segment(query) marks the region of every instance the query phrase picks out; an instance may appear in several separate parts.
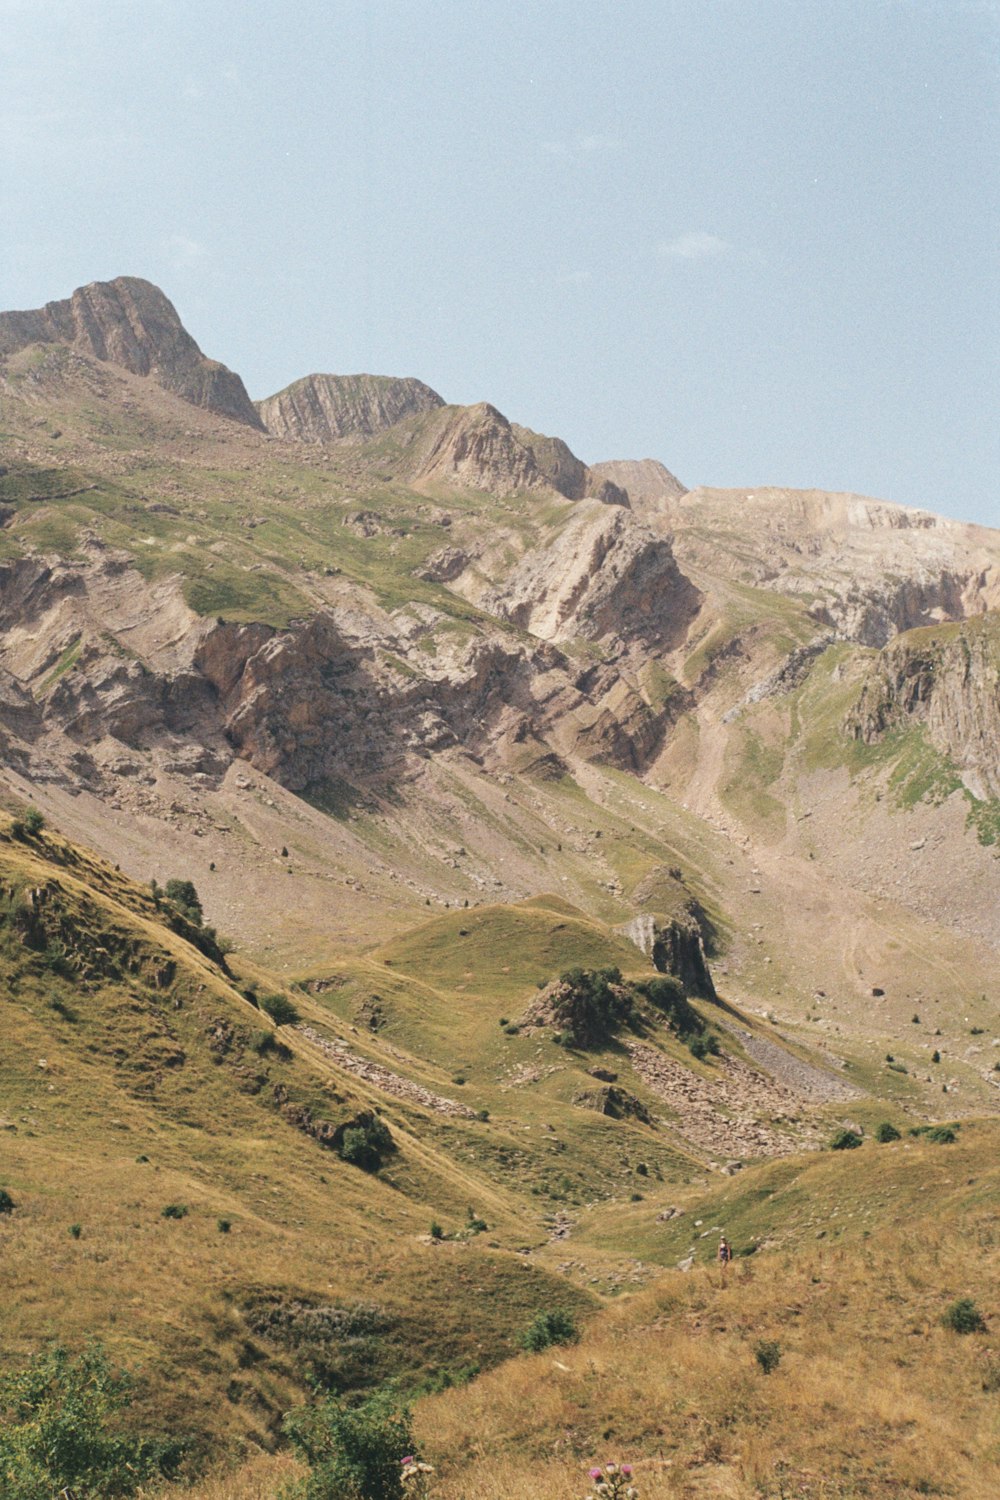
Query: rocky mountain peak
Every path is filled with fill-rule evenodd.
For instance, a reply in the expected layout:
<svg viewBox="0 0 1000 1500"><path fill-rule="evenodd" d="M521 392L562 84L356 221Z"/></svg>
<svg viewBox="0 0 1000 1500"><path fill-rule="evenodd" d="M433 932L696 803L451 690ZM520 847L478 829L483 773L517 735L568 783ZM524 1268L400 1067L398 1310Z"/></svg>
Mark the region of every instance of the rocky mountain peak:
<svg viewBox="0 0 1000 1500"><path fill-rule="evenodd" d="M443 407L443 399L421 380L367 375L311 374L295 382L280 392L256 403L256 408L268 432L284 439L322 444L348 439L361 440L388 429L406 418Z"/></svg>
<svg viewBox="0 0 1000 1500"><path fill-rule="evenodd" d="M627 493L633 508L643 515L663 513L673 501L687 493L685 486L659 461L653 459L604 461L590 466L591 485L610 484Z"/></svg>
<svg viewBox="0 0 1000 1500"><path fill-rule="evenodd" d="M189 403L258 429L263 426L239 376L225 366L206 357L184 327L173 305L160 289L142 278L120 277L108 282L95 282L78 289L67 299L51 302L40 309L0 313L0 359L35 343L63 343L95 358L149 378Z"/></svg>

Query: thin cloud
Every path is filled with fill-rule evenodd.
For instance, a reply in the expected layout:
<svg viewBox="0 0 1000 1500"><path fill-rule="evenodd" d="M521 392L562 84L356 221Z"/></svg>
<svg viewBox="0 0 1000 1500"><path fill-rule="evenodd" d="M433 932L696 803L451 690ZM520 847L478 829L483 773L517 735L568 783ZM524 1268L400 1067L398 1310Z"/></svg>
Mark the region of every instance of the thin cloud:
<svg viewBox="0 0 1000 1500"><path fill-rule="evenodd" d="M585 133L566 140L551 140L543 142L541 148L543 153L557 159L577 158L615 149L619 143L615 137L598 133Z"/></svg>
<svg viewBox="0 0 1000 1500"><path fill-rule="evenodd" d="M700 260L720 259L732 253L733 247L729 242L717 236L705 232L694 231L685 233L670 241L661 242L658 248L659 254L667 258L695 261Z"/></svg>
<svg viewBox="0 0 1000 1500"><path fill-rule="evenodd" d="M169 236L166 242L166 250L174 269L186 269L204 261L208 254L207 246L185 235L176 233Z"/></svg>

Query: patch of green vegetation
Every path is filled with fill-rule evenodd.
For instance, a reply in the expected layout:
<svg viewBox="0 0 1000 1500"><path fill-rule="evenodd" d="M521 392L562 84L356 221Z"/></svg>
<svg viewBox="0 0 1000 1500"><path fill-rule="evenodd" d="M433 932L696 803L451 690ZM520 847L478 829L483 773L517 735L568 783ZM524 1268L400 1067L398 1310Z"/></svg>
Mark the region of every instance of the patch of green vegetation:
<svg viewBox="0 0 1000 1500"><path fill-rule="evenodd" d="M721 798L735 813L777 836L783 831L785 823L785 808L768 790L780 777L784 763L782 749L766 740L747 725L741 725L736 728L727 750L726 761L729 774L721 790Z"/></svg>
<svg viewBox="0 0 1000 1500"><path fill-rule="evenodd" d="M64 651L55 665L42 681L38 690L44 693L58 681L65 673L74 667L82 652L82 635L77 635Z"/></svg>

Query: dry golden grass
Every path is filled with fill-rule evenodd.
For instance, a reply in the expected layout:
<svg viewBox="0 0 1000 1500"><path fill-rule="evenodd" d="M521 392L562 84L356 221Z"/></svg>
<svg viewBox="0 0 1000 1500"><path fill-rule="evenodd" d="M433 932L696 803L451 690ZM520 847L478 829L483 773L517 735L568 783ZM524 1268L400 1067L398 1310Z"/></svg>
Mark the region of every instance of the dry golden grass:
<svg viewBox="0 0 1000 1500"><path fill-rule="evenodd" d="M608 1310L578 1346L554 1350L505 1366L463 1390L427 1399L417 1409L418 1432L440 1476L440 1500L514 1500L580 1495L589 1462L632 1461L643 1499L712 1495L740 1500L796 1495L806 1500L895 1500L925 1494L992 1500L1000 1490L1000 1400L997 1392L993 1334L960 1337L941 1326L941 1313L958 1295L974 1295L991 1329L1000 1321L998 1255L988 1214L963 1234L927 1227L903 1255L891 1236L850 1249L815 1250L739 1263L724 1286L716 1269L666 1275L656 1287ZM769 1376L758 1367L753 1346L766 1338L781 1345L781 1365Z"/></svg>

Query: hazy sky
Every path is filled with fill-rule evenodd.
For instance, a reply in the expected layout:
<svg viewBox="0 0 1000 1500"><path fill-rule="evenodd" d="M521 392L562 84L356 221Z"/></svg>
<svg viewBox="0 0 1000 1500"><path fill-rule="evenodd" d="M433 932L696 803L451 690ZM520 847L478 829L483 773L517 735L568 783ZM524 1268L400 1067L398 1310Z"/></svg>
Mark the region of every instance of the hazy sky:
<svg viewBox="0 0 1000 1500"><path fill-rule="evenodd" d="M313 370L419 375L452 401L490 400L515 421L565 437L583 459L658 456L688 484L789 485L853 490L1000 525L1000 278L1000 2L980 0L491 0L0 0L0 307L34 307L88 281L133 273L161 284L204 351L237 369L258 398Z"/></svg>

